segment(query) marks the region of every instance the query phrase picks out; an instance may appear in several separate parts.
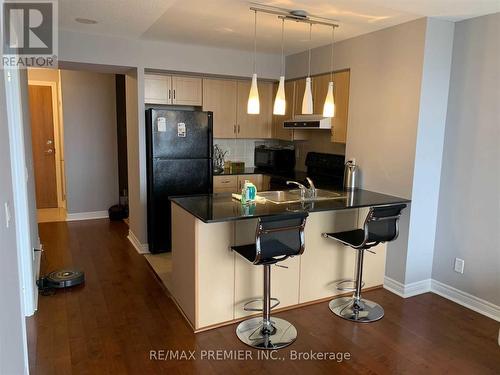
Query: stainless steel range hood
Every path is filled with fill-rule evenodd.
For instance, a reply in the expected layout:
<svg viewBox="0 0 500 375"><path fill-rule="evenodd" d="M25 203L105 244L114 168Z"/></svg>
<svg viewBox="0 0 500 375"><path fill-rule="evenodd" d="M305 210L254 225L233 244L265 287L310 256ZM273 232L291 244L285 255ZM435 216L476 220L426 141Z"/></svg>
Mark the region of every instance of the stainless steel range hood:
<svg viewBox="0 0 500 375"><path fill-rule="evenodd" d="M322 130L331 129L331 118L320 116L322 115L296 115L293 119L284 121L282 126L287 129L304 129L311 130L318 129Z"/></svg>

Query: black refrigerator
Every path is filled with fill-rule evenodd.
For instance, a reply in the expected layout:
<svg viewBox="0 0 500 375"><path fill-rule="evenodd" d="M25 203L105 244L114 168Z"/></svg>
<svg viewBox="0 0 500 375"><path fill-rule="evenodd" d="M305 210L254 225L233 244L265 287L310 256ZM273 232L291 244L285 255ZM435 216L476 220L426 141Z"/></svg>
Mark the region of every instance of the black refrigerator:
<svg viewBox="0 0 500 375"><path fill-rule="evenodd" d="M171 205L168 197L212 193L212 124L213 116L212 112L156 109L146 109L147 170L147 186L148 236L149 252L156 253L171 251Z"/></svg>

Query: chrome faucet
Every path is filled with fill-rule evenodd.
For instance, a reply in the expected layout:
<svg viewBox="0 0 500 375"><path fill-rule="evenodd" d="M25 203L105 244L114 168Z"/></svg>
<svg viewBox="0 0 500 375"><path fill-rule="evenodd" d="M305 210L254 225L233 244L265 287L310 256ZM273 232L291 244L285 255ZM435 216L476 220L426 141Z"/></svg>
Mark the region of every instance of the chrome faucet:
<svg viewBox="0 0 500 375"><path fill-rule="evenodd" d="M306 179L309 185L309 189L304 185L298 182L294 181L286 181L286 184L291 185L289 184L296 185L300 189L301 199L310 198L315 198L317 192L314 184L312 180L308 177Z"/></svg>
<svg viewBox="0 0 500 375"><path fill-rule="evenodd" d="M285 182L287 183L285 184L290 185L296 185L300 189L301 199L304 199L308 190L304 185L300 183L295 181L289 181L291 180Z"/></svg>
<svg viewBox="0 0 500 375"><path fill-rule="evenodd" d="M306 179L309 185L309 191L312 198L316 197L317 193L317 191L313 182L311 178L307 177L306 178Z"/></svg>

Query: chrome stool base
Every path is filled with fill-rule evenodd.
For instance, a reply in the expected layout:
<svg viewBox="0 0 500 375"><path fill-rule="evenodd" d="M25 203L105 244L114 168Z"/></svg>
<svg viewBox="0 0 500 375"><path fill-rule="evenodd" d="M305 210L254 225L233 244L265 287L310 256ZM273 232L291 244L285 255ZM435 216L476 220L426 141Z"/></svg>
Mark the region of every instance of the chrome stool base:
<svg viewBox="0 0 500 375"><path fill-rule="evenodd" d="M344 319L352 321L368 323L380 320L384 315L384 310L380 305L372 301L361 298L358 302L356 307L354 297L342 297L330 301L329 306L330 310L336 315Z"/></svg>
<svg viewBox="0 0 500 375"><path fill-rule="evenodd" d="M239 324L236 330L238 338L244 343L256 349L265 349L274 350L283 348L293 343L297 337L297 329L289 322L279 318L271 317L271 324L273 328L272 332L268 333L263 332L263 317L256 317L244 321Z"/></svg>

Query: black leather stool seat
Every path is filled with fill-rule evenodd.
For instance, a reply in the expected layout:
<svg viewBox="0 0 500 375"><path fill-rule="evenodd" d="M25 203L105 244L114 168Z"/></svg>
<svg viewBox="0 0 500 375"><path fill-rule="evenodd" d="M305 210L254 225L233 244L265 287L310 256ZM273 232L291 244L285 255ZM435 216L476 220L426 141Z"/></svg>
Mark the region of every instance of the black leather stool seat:
<svg viewBox="0 0 500 375"><path fill-rule="evenodd" d="M346 245L355 247L359 246L364 243L365 237L365 233L363 229L357 229L355 230L332 233L325 233L329 237L338 240ZM377 245L377 244L386 240L386 236L382 236L369 232L369 238L372 242L364 246L365 249Z"/></svg>
<svg viewBox="0 0 500 375"><path fill-rule="evenodd" d="M282 242L276 239L272 239L265 242L266 251L265 253L265 257L259 261L259 264L274 264L280 261L285 259L283 258L274 258L277 257L287 257L297 255L297 249L293 249ZM233 246L232 249L237 252L249 261L253 263L256 258L257 254L256 244L249 244L247 245Z"/></svg>

